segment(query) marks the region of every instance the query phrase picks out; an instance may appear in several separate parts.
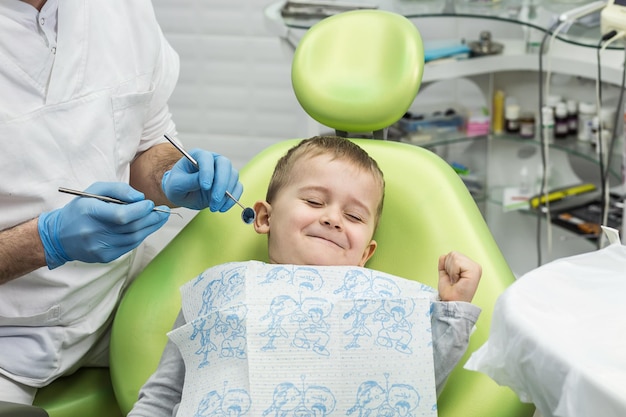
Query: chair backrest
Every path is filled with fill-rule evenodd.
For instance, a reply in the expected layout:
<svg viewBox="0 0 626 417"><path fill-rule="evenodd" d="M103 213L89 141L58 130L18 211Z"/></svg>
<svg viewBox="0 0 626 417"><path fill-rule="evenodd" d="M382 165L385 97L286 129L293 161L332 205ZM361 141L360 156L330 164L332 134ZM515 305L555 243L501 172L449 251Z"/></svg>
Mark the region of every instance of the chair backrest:
<svg viewBox="0 0 626 417"><path fill-rule="evenodd" d="M483 277L474 301L483 311L466 356L487 341L493 306L497 297L514 279L471 196L452 168L436 155L422 148L395 142L356 139L357 143L378 161L387 181L385 205L377 234L378 248L368 267L437 286L437 258L453 249L462 252L483 265ZM360 10L340 14L323 20L308 31L298 45L292 65L292 80L295 93L304 110L321 123L343 132L366 132L384 129L402 116L414 99L420 84L423 67L423 49L420 35L412 23L400 15L378 10ZM241 223L239 210L235 208L224 214L201 211L148 266L129 288L122 301L114 321L111 345L111 374L114 388L122 411L127 412L136 400L138 390L156 368L172 324L180 308L179 287L209 267L226 262L252 260L267 261L266 236L256 234L251 226ZM530 417L535 408L521 403L510 389L499 387L485 375L464 370L460 364L453 372L439 400L439 416L488 417ZM254 157L239 173L245 188L243 200L248 205L263 199L276 161L297 141L293 140L275 144Z"/></svg>
<svg viewBox="0 0 626 417"><path fill-rule="evenodd" d="M437 260L439 255L455 249L464 253L483 265L483 276L474 301L483 311L469 345L468 354L487 341L493 306L498 295L513 282L514 278L471 196L452 168L436 155L422 148L395 142L359 139L354 140L376 159L384 173L387 185L385 205L376 239L380 245L367 267L437 286ZM180 308L179 287L210 266L230 261L267 260L266 236L256 234L252 227L241 222L239 209L235 208L225 214L201 211L146 268L129 288L115 317L111 345L111 372L115 391L123 411L127 413L136 399L139 388L156 368L170 328ZM500 387L483 374L467 371L460 364L453 372L439 400L439 415L471 417L532 416L533 407L520 403L514 393L507 388ZM243 201L249 205L264 196L275 162L297 141L291 140L273 145L252 159L240 172L240 178L245 187Z"/></svg>
<svg viewBox="0 0 626 417"><path fill-rule="evenodd" d="M402 15L380 10L356 10L338 14L322 20L307 31L298 44L293 58L291 75L294 92L303 109L314 119L327 126L342 132L361 132L368 133L381 131L399 120L412 104L421 83L424 64L424 54L422 38L415 25Z"/></svg>

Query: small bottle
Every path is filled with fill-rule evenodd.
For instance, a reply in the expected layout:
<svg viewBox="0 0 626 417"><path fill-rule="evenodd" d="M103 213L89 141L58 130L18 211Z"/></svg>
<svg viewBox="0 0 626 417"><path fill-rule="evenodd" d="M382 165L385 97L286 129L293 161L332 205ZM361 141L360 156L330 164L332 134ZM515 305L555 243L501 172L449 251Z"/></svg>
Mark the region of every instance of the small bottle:
<svg viewBox="0 0 626 417"><path fill-rule="evenodd" d="M569 132L568 116L566 104L561 102L556 105L554 113L554 134L555 138L562 139L567 137Z"/></svg>
<svg viewBox="0 0 626 417"><path fill-rule="evenodd" d="M614 128L615 121L616 109L612 107L602 107L599 113L600 122L602 129L613 130Z"/></svg>
<svg viewBox="0 0 626 417"><path fill-rule="evenodd" d="M553 112L555 111L557 104L563 101L563 100L562 96L558 95L550 95L549 97L548 95L546 102L546 106L551 108Z"/></svg>
<svg viewBox="0 0 626 417"><path fill-rule="evenodd" d="M519 123L519 131L520 137L527 139L534 139L535 135L535 115L530 112L525 112L520 116Z"/></svg>
<svg viewBox="0 0 626 417"><path fill-rule="evenodd" d="M578 108L578 140L586 142L591 142L593 138L592 131L592 127L593 118L596 114L596 106L594 103L580 102Z"/></svg>
<svg viewBox="0 0 626 417"><path fill-rule="evenodd" d="M546 143L554 143L554 116L552 108L545 105L542 109L542 124L543 138Z"/></svg>
<svg viewBox="0 0 626 417"><path fill-rule="evenodd" d="M569 99L566 103L567 110L568 116L568 132L572 135L576 135L578 131L578 104L574 99Z"/></svg>
<svg viewBox="0 0 626 417"><path fill-rule="evenodd" d="M492 130L495 135L499 135L503 133L504 117L504 110L505 94L503 90L498 90L494 92L493 103L492 129Z"/></svg>
<svg viewBox="0 0 626 417"><path fill-rule="evenodd" d="M595 116L592 118L591 129L591 138L592 136L591 143L593 147L597 146L598 140L599 135L601 130L600 127L600 122L599 117Z"/></svg>
<svg viewBox="0 0 626 417"><path fill-rule="evenodd" d="M519 133L520 129L519 120L520 110L520 106L516 104L510 104L506 106L505 113L505 129L507 133L515 134Z"/></svg>

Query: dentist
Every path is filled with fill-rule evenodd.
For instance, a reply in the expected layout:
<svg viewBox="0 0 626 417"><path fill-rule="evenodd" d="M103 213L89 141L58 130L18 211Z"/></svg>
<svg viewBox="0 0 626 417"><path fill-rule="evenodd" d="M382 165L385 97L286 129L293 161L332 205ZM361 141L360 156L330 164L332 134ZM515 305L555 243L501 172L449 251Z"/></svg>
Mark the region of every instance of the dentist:
<svg viewBox="0 0 626 417"><path fill-rule="evenodd" d="M227 211L234 203L224 195L228 191L238 199L243 190L236 171L227 158L198 148L190 152L200 165L198 170L164 139L163 135L177 136L167 103L176 83L179 70L179 58L163 36L149 0L118 0L96 1L72 0L13 0L0 2L0 239L0 400L30 404L38 389L84 365L108 366L108 332L115 308L126 287L146 262L142 257L142 241L166 222L170 213L152 210L155 206L182 207ZM73 197L57 192L60 185L120 199L130 204L113 204L90 198Z"/></svg>

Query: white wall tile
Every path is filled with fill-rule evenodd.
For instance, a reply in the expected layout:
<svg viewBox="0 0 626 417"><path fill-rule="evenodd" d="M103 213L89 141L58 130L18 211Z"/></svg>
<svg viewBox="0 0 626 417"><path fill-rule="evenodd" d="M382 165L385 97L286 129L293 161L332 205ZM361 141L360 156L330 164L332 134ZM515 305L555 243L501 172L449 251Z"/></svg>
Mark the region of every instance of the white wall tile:
<svg viewBox="0 0 626 417"><path fill-rule="evenodd" d="M228 156L236 168L240 168L258 152L275 142L289 138L304 137L309 130L308 118L300 107L291 88L290 73L291 56L274 33L269 32L264 21L263 9L273 1L265 0L153 0L155 12L166 37L180 56L181 66L179 81L170 101L170 108L177 126L179 137L188 149L200 147ZM193 215L192 211L179 209L185 219L173 216L166 226L148 240L158 249L164 246Z"/></svg>
<svg viewBox="0 0 626 417"><path fill-rule="evenodd" d="M297 102L291 88L290 73L291 57L281 45L276 35L267 31L262 10L272 1L246 0L153 0L155 11L167 38L180 56L181 70L179 81L170 101L170 109L175 119L181 140L188 146L201 146L211 150L228 149L230 158L240 167L259 149L275 141L302 136L307 132L306 117ZM227 144L233 140L239 142L239 146L233 147Z"/></svg>

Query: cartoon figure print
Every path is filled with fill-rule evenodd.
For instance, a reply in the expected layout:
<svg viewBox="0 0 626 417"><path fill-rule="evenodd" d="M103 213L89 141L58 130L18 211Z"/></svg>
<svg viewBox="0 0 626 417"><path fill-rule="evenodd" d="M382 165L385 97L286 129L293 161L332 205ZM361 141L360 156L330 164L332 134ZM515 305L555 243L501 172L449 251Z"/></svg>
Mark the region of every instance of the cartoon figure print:
<svg viewBox="0 0 626 417"><path fill-rule="evenodd" d="M357 390L355 403L346 413L347 417L354 414L358 417L415 417L414 411L418 408L420 401L420 396L416 389L412 386L407 384L394 384L387 389L383 388L377 381L370 380L362 382ZM389 386L389 374L385 374L386 381L386 385Z"/></svg>
<svg viewBox="0 0 626 417"><path fill-rule="evenodd" d="M217 320L218 314L214 313L200 317L192 321L193 331L190 337L190 340L195 340L199 334L200 336L200 347L195 352L196 355L202 355L202 359L198 367L199 368L209 365L208 357L211 352L217 350L217 346L211 341L211 331L215 328Z"/></svg>
<svg viewBox="0 0 626 417"><path fill-rule="evenodd" d="M375 320L382 322L382 327L379 331L376 340L377 345L389 348L393 348L399 352L408 354L413 353L409 345L413 337L411 331L412 325L407 319L413 312L415 305L413 300L407 299L391 299L383 301L382 308L377 311Z"/></svg>
<svg viewBox="0 0 626 417"><path fill-rule="evenodd" d="M225 315L224 324L220 329L220 331L224 337L221 346L220 357L235 357L243 359L246 358L246 329L243 323L243 319L245 316L245 312L247 309L243 306L239 306L235 308L231 308Z"/></svg>
<svg viewBox="0 0 626 417"><path fill-rule="evenodd" d="M201 400L193 417L239 417L247 415L251 405L250 397L247 391L243 389L232 389L228 390L224 389L224 394L220 395L216 390L210 392ZM228 384L225 381L224 388Z"/></svg>
<svg viewBox="0 0 626 417"><path fill-rule="evenodd" d="M246 351L246 330L244 325L244 321L247 313L247 307L243 305L236 305L219 312L216 312L199 317L192 321L192 325L194 330L190 337L190 340L196 340L199 333L200 346L195 352L196 356L201 354L202 358L198 366L199 369L206 366L210 363L209 359L211 352L219 350L217 346L220 346L219 357L233 357L244 360L247 356Z"/></svg>
<svg viewBox="0 0 626 417"><path fill-rule="evenodd" d="M282 338L287 340L291 339L291 344L297 348L310 350L320 355L328 356L330 352L326 349L329 339L329 324L325 321L332 309L332 304L325 299L312 297L303 298L303 293L312 293L321 289L325 283L317 268L281 265L271 268L258 284L264 286L277 286L277 288L283 289L291 287L291 293L298 292L298 300L286 293L278 295L272 299L267 313L260 317L261 321L270 321L266 329L259 335L268 339L261 351L276 350L278 340ZM286 319L289 323L294 322L298 324L298 329L291 333L287 330Z"/></svg>
<svg viewBox="0 0 626 417"><path fill-rule="evenodd" d="M359 343L359 338L364 336L369 337L373 335L367 324L367 319L379 309L381 304L380 300L366 299L355 299L353 303L353 308L343 315L344 320L354 316L354 318L349 329L343 333L353 337L350 343L345 346L345 349L355 349L361 347Z"/></svg>
<svg viewBox="0 0 626 417"><path fill-rule="evenodd" d="M245 267L239 266L222 271L219 279L215 279L208 282L202 293L202 304L198 311L198 316L200 316L211 313L228 306L237 301L238 297L244 289L245 279ZM203 282L205 274L201 274L193 285Z"/></svg>
<svg viewBox="0 0 626 417"><path fill-rule="evenodd" d="M352 340L345 346L345 350L361 348L360 338L371 338L375 331L376 336L373 342L382 347L392 348L399 352L409 354L413 352L409 345L413 338L411 321L409 319L415 308L413 300L398 298L402 292L396 283L387 277L374 275L373 271L357 270L350 270L345 274L342 286L335 291L336 295L341 293L344 298L353 300L353 307L342 316L344 320L351 319L349 327L343 334L352 335Z"/></svg>
<svg viewBox="0 0 626 417"><path fill-rule="evenodd" d="M201 304L198 310L197 318L192 321L193 331L189 339L199 341L200 347L194 352L202 357L198 369L210 364L210 354L215 351L222 357L230 357L245 358L246 335L245 320L247 309L238 298L243 291L245 282L245 267L238 266L220 271L220 278L214 279L208 282L203 290L201 297ZM205 281L205 274L201 274L194 283L194 287Z"/></svg>
<svg viewBox="0 0 626 417"><path fill-rule="evenodd" d="M336 405L336 399L332 392L326 387L318 385L313 385L307 388L305 386L305 377L304 374L301 378L301 390L294 384L290 382L284 382L277 385L274 390L272 403L263 413L263 417L323 417L330 416L334 410Z"/></svg>
<svg viewBox="0 0 626 417"><path fill-rule="evenodd" d="M330 332L330 326L324 319L330 315L332 308L332 303L325 299L319 298L305 298L299 306L299 313L294 319L299 322L299 327L294 336L292 344L301 349L309 349L318 354L324 356L329 356L330 354L326 347L330 339L329 330Z"/></svg>
<svg viewBox="0 0 626 417"><path fill-rule="evenodd" d="M297 386L289 382L283 382L275 387L273 395L273 401L270 407L263 412L263 416L280 417L286 417L290 415L289 413L295 409L301 401L301 393Z"/></svg>
<svg viewBox="0 0 626 417"><path fill-rule="evenodd" d="M260 318L261 321L265 321L269 319L270 323L265 331L260 333L260 337L267 337L268 339L267 343L260 349L264 351L276 349L275 340L279 338L287 338L289 335L282 325L284 319L292 315L298 308L297 302L294 299L287 295L280 295L273 298L270 304L268 312Z"/></svg>
<svg viewBox="0 0 626 417"><path fill-rule="evenodd" d="M279 265L269 270L265 277L259 283L259 285L272 285L278 283L286 284L300 289L312 291L312 292L320 290L324 284L324 280L317 269L311 267L301 266L287 266Z"/></svg>

